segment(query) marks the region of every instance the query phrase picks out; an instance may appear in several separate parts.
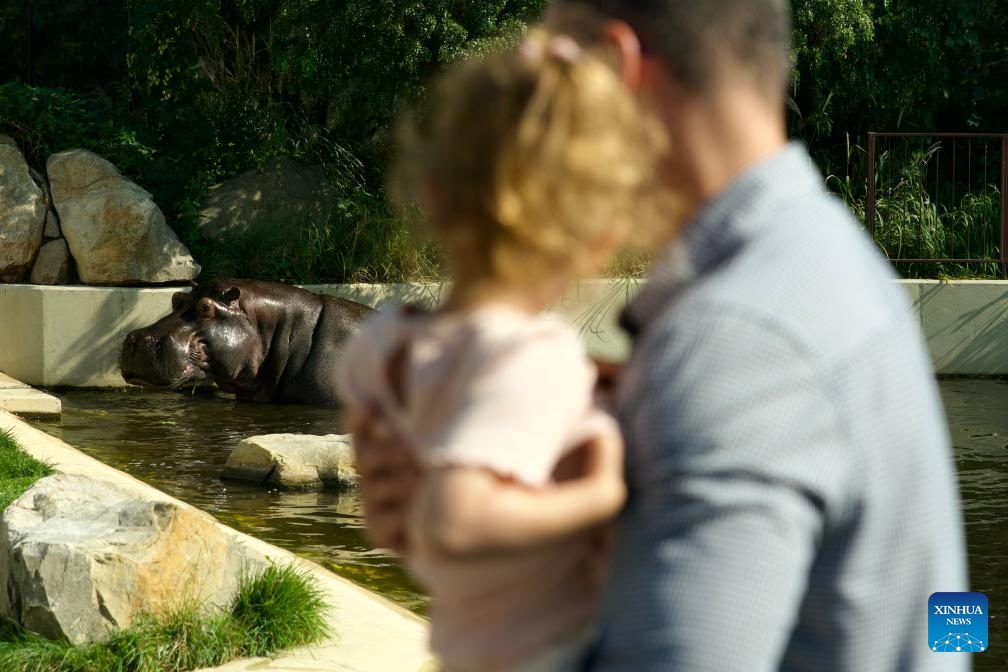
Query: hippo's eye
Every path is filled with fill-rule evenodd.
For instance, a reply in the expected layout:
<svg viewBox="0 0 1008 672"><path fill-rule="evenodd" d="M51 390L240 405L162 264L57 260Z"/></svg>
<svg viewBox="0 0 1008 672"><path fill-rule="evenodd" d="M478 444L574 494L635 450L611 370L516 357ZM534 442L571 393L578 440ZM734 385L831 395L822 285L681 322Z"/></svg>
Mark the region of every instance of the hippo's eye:
<svg viewBox="0 0 1008 672"><path fill-rule="evenodd" d="M200 318L210 318L214 316L215 309L212 301L207 298L202 298L197 304L196 308L197 316Z"/></svg>

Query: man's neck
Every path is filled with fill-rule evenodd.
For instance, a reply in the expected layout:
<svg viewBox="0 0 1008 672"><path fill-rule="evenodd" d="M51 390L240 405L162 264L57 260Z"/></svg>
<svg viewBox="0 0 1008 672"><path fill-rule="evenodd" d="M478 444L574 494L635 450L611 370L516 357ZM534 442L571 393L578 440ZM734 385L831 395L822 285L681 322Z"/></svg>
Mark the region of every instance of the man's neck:
<svg viewBox="0 0 1008 672"><path fill-rule="evenodd" d="M783 112L746 86L722 86L718 90L702 96L687 96L681 91L663 91L664 96L673 96L677 104L657 108L667 110L665 121L671 140L670 181L685 188L690 201L697 207L718 194L739 175L755 164L782 149L788 143Z"/></svg>

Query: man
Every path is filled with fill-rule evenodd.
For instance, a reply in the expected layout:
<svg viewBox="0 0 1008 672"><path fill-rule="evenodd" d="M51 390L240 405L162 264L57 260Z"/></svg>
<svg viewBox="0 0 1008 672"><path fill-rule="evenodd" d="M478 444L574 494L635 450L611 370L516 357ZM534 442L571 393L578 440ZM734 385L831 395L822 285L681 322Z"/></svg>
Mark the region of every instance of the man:
<svg viewBox="0 0 1008 672"><path fill-rule="evenodd" d="M764 670L968 670L969 657L934 653L927 647L927 602L932 592L967 590L961 515L946 425L929 361L903 291L850 214L828 195L804 148L786 140L784 101L790 70L790 7L786 0L582 0L607 18L604 36L618 55L621 76L662 119L673 147L666 171L670 186L696 206L691 220L623 316L635 345L618 383L615 400L626 443L627 505L617 524L615 550L591 669L607 671L697 670L758 672ZM376 459L365 434L361 459L370 524L377 542L396 543L400 486L385 476L398 465L387 453ZM574 2L559 2L554 9L554 23Z"/></svg>

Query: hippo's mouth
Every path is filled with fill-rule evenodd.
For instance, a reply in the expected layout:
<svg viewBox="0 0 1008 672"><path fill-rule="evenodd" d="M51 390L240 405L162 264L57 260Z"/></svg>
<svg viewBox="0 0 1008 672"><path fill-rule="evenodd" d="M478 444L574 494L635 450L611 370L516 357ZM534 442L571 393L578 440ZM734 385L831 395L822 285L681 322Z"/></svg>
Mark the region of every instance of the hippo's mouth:
<svg viewBox="0 0 1008 672"><path fill-rule="evenodd" d="M170 366L165 366L163 360L155 354L154 359L156 376L147 377L136 371L128 371L122 366L125 381L131 384L167 390L176 390L193 383L197 383L208 378L210 365L205 342L194 333L190 338L184 351L175 350L181 355L183 351L185 355ZM158 360L162 361L161 365L157 365Z"/></svg>
<svg viewBox="0 0 1008 672"><path fill-rule="evenodd" d="M186 385L204 380L208 377L209 363L205 342L195 333L190 339L187 350L187 356L183 370L175 381L166 386L169 389L176 390Z"/></svg>

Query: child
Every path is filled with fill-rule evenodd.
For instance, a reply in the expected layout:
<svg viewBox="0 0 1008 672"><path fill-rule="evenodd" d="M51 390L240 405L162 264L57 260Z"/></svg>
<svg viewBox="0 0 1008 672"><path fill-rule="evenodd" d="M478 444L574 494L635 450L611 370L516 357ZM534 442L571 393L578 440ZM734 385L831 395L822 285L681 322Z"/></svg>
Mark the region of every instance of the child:
<svg viewBox="0 0 1008 672"><path fill-rule="evenodd" d="M594 436L619 445L616 423L593 403L596 369L583 353L576 333L559 319L542 314L575 279L598 272L631 228L640 224L642 195L656 189L656 164L665 145L657 127L639 109L610 67L567 35L533 32L517 51L498 55L450 73L437 91L422 130L415 132L399 164L398 176L418 188L424 210L450 261L454 283L445 305L430 313L408 307L377 314L345 351L340 362L341 390L350 411L372 406L415 451L424 473L409 512L407 566L431 594L432 647L448 670L562 670L574 665L590 637L604 555L598 528L623 505L624 488L617 460L606 477L546 508L538 505L536 495L562 476L562 457Z"/></svg>

